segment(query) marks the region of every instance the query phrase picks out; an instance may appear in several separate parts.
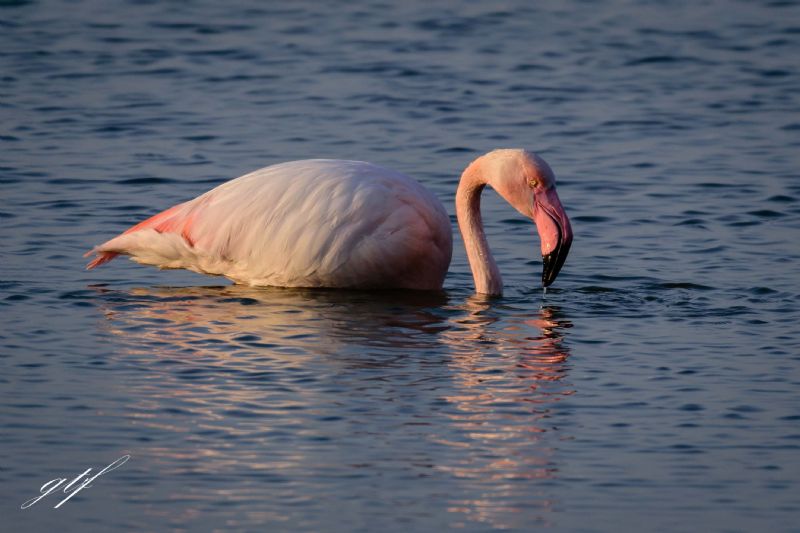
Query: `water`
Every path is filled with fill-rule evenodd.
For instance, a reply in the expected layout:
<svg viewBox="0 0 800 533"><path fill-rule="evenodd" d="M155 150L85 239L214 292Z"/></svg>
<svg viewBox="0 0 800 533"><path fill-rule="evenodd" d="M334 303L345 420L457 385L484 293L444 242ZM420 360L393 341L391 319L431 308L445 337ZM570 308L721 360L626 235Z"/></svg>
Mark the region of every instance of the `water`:
<svg viewBox="0 0 800 533"><path fill-rule="evenodd" d="M800 434L800 276L800 137L799 95L800 7L794 2L618 2L304 3L12 1L0 2L0 365L0 494L4 531L326 530L331 531L490 529L576 531L797 531ZM538 151L553 167L576 235L571 254L556 284L543 296L535 229L492 193L483 194L487 231L506 282L506 297L490 300L475 296L460 237L443 294L248 289L189 273L156 271L121 260L87 273L83 251L148 216L252 169L288 160L316 157L363 159L404 171L430 187L452 212L457 176L471 159L495 147L518 146ZM18 508L48 480L102 467L127 453L131 459L55 510L55 494L24 511Z"/></svg>

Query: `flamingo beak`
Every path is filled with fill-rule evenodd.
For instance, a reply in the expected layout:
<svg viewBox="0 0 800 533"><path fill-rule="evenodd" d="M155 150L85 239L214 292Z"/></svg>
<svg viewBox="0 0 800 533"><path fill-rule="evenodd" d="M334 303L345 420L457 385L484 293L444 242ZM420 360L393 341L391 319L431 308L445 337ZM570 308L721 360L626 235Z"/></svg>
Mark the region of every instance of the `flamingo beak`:
<svg viewBox="0 0 800 533"><path fill-rule="evenodd" d="M541 241L541 248L543 260L542 284L545 288L553 283L558 275L567 257L572 243L573 235L570 222L554 188L536 194L534 210L534 219Z"/></svg>

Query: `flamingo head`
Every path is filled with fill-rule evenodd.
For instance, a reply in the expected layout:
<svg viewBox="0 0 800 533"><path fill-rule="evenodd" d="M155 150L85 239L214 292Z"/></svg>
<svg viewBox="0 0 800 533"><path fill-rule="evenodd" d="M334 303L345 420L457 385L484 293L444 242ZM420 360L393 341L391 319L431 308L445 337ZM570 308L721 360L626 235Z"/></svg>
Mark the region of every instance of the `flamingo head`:
<svg viewBox="0 0 800 533"><path fill-rule="evenodd" d="M543 262L542 284L545 288L554 282L568 255L573 239L572 227L556 191L555 176L552 170L544 160L535 154L526 150L513 150L496 150L488 154L483 164L488 183L508 202L522 214L534 221L540 237Z"/></svg>

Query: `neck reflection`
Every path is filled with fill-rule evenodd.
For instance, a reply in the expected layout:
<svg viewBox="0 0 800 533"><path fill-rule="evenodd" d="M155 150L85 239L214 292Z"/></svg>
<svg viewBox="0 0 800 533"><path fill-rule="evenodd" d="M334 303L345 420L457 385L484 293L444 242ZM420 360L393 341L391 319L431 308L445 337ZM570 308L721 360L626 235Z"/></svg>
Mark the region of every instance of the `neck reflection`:
<svg viewBox="0 0 800 533"><path fill-rule="evenodd" d="M439 467L475 490L464 490L465 497L452 499L450 511L467 519L500 528L526 528L537 522L543 525L550 523L556 503L541 483L542 480L556 480L559 472L557 454L559 441L566 438L552 420L557 402L575 392L567 381L569 350L564 340L564 330L572 326L557 306L543 306L537 313L495 304L477 295L464 304L466 315L457 320L458 327L445 333L453 349L451 366L455 391L446 398L450 405L447 414L453 426L459 429L461 439L441 442L454 448L450 460Z"/></svg>

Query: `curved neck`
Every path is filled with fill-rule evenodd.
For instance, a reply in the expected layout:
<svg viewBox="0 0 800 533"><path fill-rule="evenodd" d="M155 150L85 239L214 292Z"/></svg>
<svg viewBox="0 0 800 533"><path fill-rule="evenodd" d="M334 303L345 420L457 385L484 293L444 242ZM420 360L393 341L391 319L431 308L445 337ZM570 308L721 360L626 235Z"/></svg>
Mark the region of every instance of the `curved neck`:
<svg viewBox="0 0 800 533"><path fill-rule="evenodd" d="M476 292L491 295L501 295L503 290L502 278L489 247L484 230L480 209L480 195L487 183L480 172L479 164L475 162L468 167L462 175L456 195L456 212L459 225L475 284Z"/></svg>

